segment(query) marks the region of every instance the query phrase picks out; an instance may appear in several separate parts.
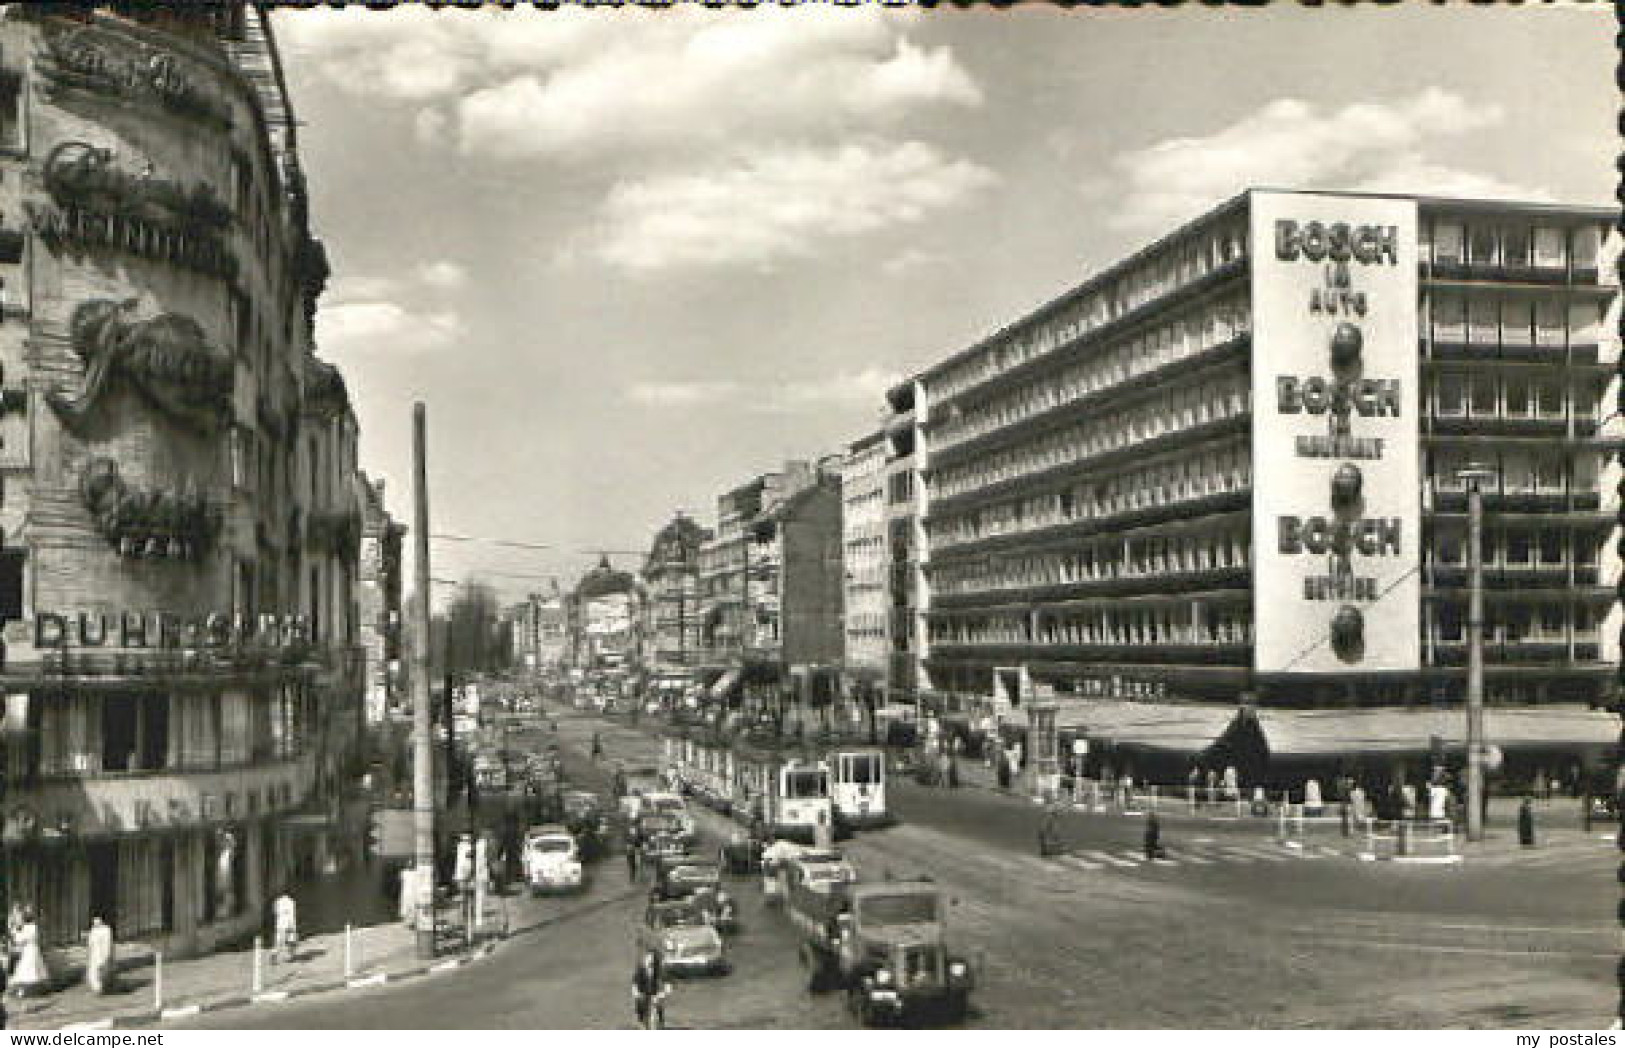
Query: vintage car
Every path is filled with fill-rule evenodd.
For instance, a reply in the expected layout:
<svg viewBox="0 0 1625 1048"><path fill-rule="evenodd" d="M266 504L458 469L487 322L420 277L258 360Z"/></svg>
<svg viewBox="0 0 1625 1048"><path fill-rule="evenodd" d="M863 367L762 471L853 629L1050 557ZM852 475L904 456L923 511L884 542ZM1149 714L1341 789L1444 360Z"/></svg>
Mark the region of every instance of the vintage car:
<svg viewBox="0 0 1625 1048"><path fill-rule="evenodd" d="M628 838L639 845L656 837L669 837L679 842L686 849L688 842L682 830L682 824L670 814L650 811L645 811L632 822L628 831Z"/></svg>
<svg viewBox="0 0 1625 1048"><path fill-rule="evenodd" d="M686 843L677 834L666 832L654 832L641 835L638 839L638 845L643 865L647 868L658 868L658 864L665 859L684 855L689 851Z"/></svg>
<svg viewBox="0 0 1625 1048"><path fill-rule="evenodd" d="M764 843L760 838L751 835L742 830L735 830L719 848L718 855L718 863L726 873L737 875L747 875L758 871L762 868Z"/></svg>
<svg viewBox="0 0 1625 1048"><path fill-rule="evenodd" d="M664 791L648 792L644 797L642 810L652 812L667 814L676 820L682 834L691 840L697 837L697 827L693 816L683 798L675 792Z"/></svg>
<svg viewBox="0 0 1625 1048"><path fill-rule="evenodd" d="M533 894L579 891L585 889L585 878L576 838L562 825L544 825L527 830L523 848L523 867L526 880Z"/></svg>
<svg viewBox="0 0 1625 1048"><path fill-rule="evenodd" d="M649 903L638 937L640 950L651 950L660 957L666 969L674 974L727 974L731 969L723 940L717 929L706 922L703 912L690 899Z"/></svg>
<svg viewBox="0 0 1625 1048"><path fill-rule="evenodd" d="M609 830L602 800L597 794L585 791L568 791L562 795L562 813L566 827L575 835L584 860L589 861L607 855Z"/></svg>
<svg viewBox="0 0 1625 1048"><path fill-rule="evenodd" d="M726 934L738 931L737 903L722 887L719 867L705 858L690 854L661 856L654 862L651 900L662 901L685 898L693 900L708 922Z"/></svg>

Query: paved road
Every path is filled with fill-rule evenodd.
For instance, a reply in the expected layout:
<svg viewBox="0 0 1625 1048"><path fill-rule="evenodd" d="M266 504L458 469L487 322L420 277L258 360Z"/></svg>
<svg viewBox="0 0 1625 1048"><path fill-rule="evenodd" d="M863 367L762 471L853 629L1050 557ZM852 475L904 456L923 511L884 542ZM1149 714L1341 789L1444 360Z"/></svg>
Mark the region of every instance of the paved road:
<svg viewBox="0 0 1625 1048"><path fill-rule="evenodd" d="M1039 813L1030 803L984 790L938 791L895 782L891 793L902 824L855 838L848 849L868 875L930 873L950 892L952 932L977 962L981 977L971 1027L1599 1027L1611 1018L1614 962L1612 848L1571 834L1564 848L1453 867L1401 867L1357 861L1335 829L1308 838L1302 851L1284 849L1257 823L1164 821L1171 863L1147 863L1139 851L1141 821L1111 814L1068 817L1069 859L1040 860L1034 850ZM304 1027L626 1027L632 927L641 904L617 861L602 872L588 898L561 902L557 921L480 965L422 982L265 1011L222 1014L219 1026ZM753 885L740 885L746 928L737 943L733 976L681 984L672 1015L680 1026L809 1028L850 1025L837 999L807 995L782 916L762 910ZM579 758L596 730L612 757L643 764L659 752L649 730L566 712L558 720L574 778L603 774Z"/></svg>

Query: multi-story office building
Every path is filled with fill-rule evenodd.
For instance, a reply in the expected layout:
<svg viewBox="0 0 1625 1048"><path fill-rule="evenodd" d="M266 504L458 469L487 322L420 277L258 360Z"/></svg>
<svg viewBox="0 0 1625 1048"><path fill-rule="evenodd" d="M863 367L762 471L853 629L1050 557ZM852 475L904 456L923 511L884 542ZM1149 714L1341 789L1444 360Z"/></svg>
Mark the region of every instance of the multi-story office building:
<svg viewBox="0 0 1625 1048"><path fill-rule="evenodd" d="M354 781L364 709L354 601L361 522L355 420L342 376L314 356L312 317L328 273L323 250L310 232L293 115L263 9L224 2L181 9L147 5L10 5L0 12L0 433L0 611L4 624L4 880L11 900L34 906L48 945L79 943L93 915L106 918L122 941L148 941L172 953L207 948L261 925L268 900L293 878L329 864L328 846L361 838L339 822L343 783Z"/></svg>
<svg viewBox="0 0 1625 1048"><path fill-rule="evenodd" d="M1559 719L1615 700L1618 556L1619 345L1612 333L1619 298L1605 237L1612 214L1604 209L1364 195L1250 191L1185 226L971 348L924 371L915 384L928 469L922 508L928 550L928 681L934 689L1019 703L1034 683L1097 702L1075 704L1080 723L1125 736L1109 698L1141 702L1127 717L1155 742L1159 723L1144 702L1256 707L1273 751L1333 754L1372 743L1398 751L1460 736L1466 610L1464 468L1483 464L1494 474L1485 486L1486 652L1491 735L1510 746L1600 743L1607 717ZM1226 723L1223 714L1190 729L1189 709L1169 710L1182 746L1200 748ZM1335 711L1289 718L1276 709Z"/></svg>
<svg viewBox="0 0 1625 1048"><path fill-rule="evenodd" d="M918 381L910 378L887 391L885 510L887 542L888 664L888 700L916 705L919 699L920 661L924 649L925 621L921 612L926 584L921 556L924 544L921 467L924 457L919 451L919 417L915 410Z"/></svg>
<svg viewBox="0 0 1625 1048"><path fill-rule="evenodd" d="M777 472L762 475L719 497L716 536L700 547L700 587L707 663L719 667L756 666L763 678L781 677L804 668L838 668L843 652L840 478L832 463L793 461Z"/></svg>
<svg viewBox="0 0 1625 1048"><path fill-rule="evenodd" d="M381 724L401 701L400 674L402 615L402 543L407 529L390 515L384 500L384 479L372 481L362 475L361 482L364 505L356 599L358 607L360 641L365 660L367 722Z"/></svg>
<svg viewBox="0 0 1625 1048"><path fill-rule="evenodd" d="M888 448L884 432L874 432L851 444L841 464L844 642L843 668L849 686L884 685L889 659L889 558L887 542L886 503Z"/></svg>
<svg viewBox="0 0 1625 1048"><path fill-rule="evenodd" d="M680 511L655 537L642 572L646 595L646 633L653 669L662 674L678 677L703 659L699 566L701 549L712 534Z"/></svg>

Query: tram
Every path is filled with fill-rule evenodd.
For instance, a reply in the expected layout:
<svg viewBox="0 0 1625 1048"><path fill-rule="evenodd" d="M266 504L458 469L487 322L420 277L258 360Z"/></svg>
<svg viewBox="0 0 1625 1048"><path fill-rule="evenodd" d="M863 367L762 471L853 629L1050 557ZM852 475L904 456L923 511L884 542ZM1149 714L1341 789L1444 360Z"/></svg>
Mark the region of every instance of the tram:
<svg viewBox="0 0 1625 1048"><path fill-rule="evenodd" d="M877 748L841 748L831 751L828 760L831 776L831 798L834 809L843 825L856 829L871 828L890 825L893 820L887 805L885 753Z"/></svg>

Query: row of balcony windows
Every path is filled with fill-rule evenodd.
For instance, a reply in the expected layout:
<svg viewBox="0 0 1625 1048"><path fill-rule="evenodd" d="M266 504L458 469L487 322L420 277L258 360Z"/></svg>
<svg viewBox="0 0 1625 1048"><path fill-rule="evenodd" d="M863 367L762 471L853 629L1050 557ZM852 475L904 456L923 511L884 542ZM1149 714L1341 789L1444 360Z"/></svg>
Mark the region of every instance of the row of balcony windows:
<svg viewBox="0 0 1625 1048"><path fill-rule="evenodd" d="M1423 392L1434 421L1537 422L1565 425L1572 418L1581 432L1593 432L1599 420L1599 406L1603 390L1596 381L1587 381L1570 385L1562 377L1545 375L1536 379L1522 372L1474 371L1441 371L1433 377Z"/></svg>
<svg viewBox="0 0 1625 1048"><path fill-rule="evenodd" d="M953 620L931 623L930 644L945 647L1011 647L1015 646L1076 647L1191 647L1251 645L1255 640L1251 612L1245 609L1205 609L1195 614L1180 605L1133 612L1114 610L1040 618L1036 624L1028 618ZM1484 639L1493 656L1506 657L1508 648L1528 647L1531 654L1550 655L1552 647L1575 651L1574 657L1595 658L1599 643L1597 617L1584 607L1510 605L1486 617ZM1434 646L1466 643L1462 608L1444 604L1423 629L1423 637Z"/></svg>
<svg viewBox="0 0 1625 1048"><path fill-rule="evenodd" d="M1036 624L1028 617L947 620L932 622L929 632L932 645L986 647L1037 645L1052 646L1121 646L1144 645L1173 646L1241 645L1253 643L1253 616L1247 608L1222 609L1206 608L1194 616L1188 606L1183 604L1164 608L1130 611L1110 608L1055 617L1041 616Z"/></svg>
<svg viewBox="0 0 1625 1048"><path fill-rule="evenodd" d="M1529 354L1539 359L1550 359L1571 349L1595 351L1602 337L1603 306L1597 301L1566 302L1548 294L1532 297L1448 294L1436 292L1428 297L1422 327L1437 356L1442 347L1471 347L1475 355L1487 356Z"/></svg>
<svg viewBox="0 0 1625 1048"><path fill-rule="evenodd" d="M1174 434L1247 415L1252 405L1249 378L1238 373L1162 392L1138 404L1097 415L963 465L948 467L930 478L933 498L951 498L1048 470L1077 463Z"/></svg>
<svg viewBox="0 0 1625 1048"><path fill-rule="evenodd" d="M1530 224L1491 220L1467 220L1439 217L1422 221L1419 230L1419 257L1425 273L1433 277L1544 282L1556 281L1591 282L1597 281L1600 250L1607 227L1594 221L1574 225Z"/></svg>
<svg viewBox="0 0 1625 1048"><path fill-rule="evenodd" d="M999 536L1022 534L1036 530L1104 519L1158 506L1172 506L1251 489L1251 457L1244 443L1235 441L1195 450L1190 454L1048 492L976 508L960 514L933 518L927 523L933 545L938 549Z"/></svg>
<svg viewBox="0 0 1625 1048"><path fill-rule="evenodd" d="M933 448L944 450L1077 400L1126 385L1171 364L1187 360L1234 341L1251 331L1251 297L1242 293L1202 304L1184 315L1175 316L1140 335L1095 352L1086 359L949 417L930 431Z"/></svg>
<svg viewBox="0 0 1625 1048"><path fill-rule="evenodd" d="M1210 534L1179 536L1152 535L1086 544L1074 550L999 557L982 564L944 566L934 572L934 592L941 596L950 596L1200 573L1227 570L1244 570L1251 567L1249 535L1243 530L1233 529Z"/></svg>
<svg viewBox="0 0 1625 1048"><path fill-rule="evenodd" d="M1072 294L1071 300L1040 318L1019 322L1015 329L997 336L996 341L928 380L930 400L939 403L1048 353L1216 271L1245 259L1249 250L1247 220L1239 216L1190 235L1113 276Z"/></svg>

